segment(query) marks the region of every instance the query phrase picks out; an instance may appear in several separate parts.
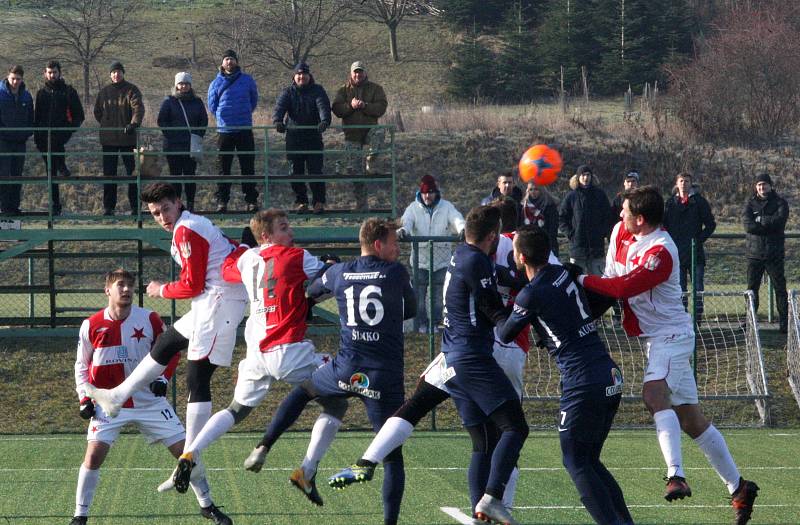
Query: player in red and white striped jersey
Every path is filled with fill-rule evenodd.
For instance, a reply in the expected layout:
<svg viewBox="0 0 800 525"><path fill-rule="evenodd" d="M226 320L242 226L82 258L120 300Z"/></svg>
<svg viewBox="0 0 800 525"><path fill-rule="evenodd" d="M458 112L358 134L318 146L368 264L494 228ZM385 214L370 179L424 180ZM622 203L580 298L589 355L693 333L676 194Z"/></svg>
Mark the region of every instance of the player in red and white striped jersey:
<svg viewBox="0 0 800 525"><path fill-rule="evenodd" d="M157 224L173 234L171 254L181 268L179 280L165 284L158 281L151 281L147 287L147 296L174 299L191 299L191 309L166 331L152 350L122 384L112 389L97 389L87 385L87 393L113 418L126 398L160 375L174 355L187 348L187 383L189 392L186 413L187 447L211 416L211 378L217 366L230 366L237 328L243 318L246 305L246 293L242 285L224 282L221 275L221 267L224 260L237 246L206 218L186 211L171 184L157 183L148 186L142 194L142 198ZM170 488L171 481L162 485L161 490Z"/></svg>
<svg viewBox="0 0 800 525"><path fill-rule="evenodd" d="M326 269L326 265L307 251L293 245L293 233L285 211L272 208L258 213L249 221L251 229L260 246L252 248L241 247L228 255L222 267L222 276L228 283L244 283L252 306L246 325L247 356L240 363L233 401L228 408L213 415L181 457L174 481L179 493L186 490L196 454L207 447L248 415L264 398L274 382L279 380L295 385L309 379L313 371L330 357L326 354L316 354L314 344L306 338L308 305L303 284ZM347 406L344 398L324 399L320 401L325 409L313 427L311 443L301 468L295 470L289 478L314 504L323 505L315 486L316 467L336 434ZM260 446L251 454L245 465L248 470L260 471L267 451Z"/></svg>
<svg viewBox="0 0 800 525"><path fill-rule="evenodd" d="M621 215L622 221L615 226L608 252L604 276L580 276L579 280L586 289L623 300L624 311L623 326L628 336L637 336L646 338L648 365L644 376L643 399L654 418L659 442L668 470L665 498L669 501L691 496L691 490L685 480L680 443L682 430L692 437L728 488L736 514L736 524L743 524L749 521L758 488L756 484L741 477L722 435L704 416L699 404L696 384L691 363L695 344L695 335L690 316L683 307L679 282L679 261L677 248L667 232L661 226L664 207L663 197L655 187L647 186L626 192Z"/></svg>
<svg viewBox="0 0 800 525"><path fill-rule="evenodd" d="M181 357L176 354L161 375L148 385L132 392L130 397L124 401L118 417L110 418L83 393L87 384L111 389L123 382L150 351L164 329L163 322L155 312L133 305L134 277L127 271L120 269L107 273L105 280L105 292L108 297L108 306L85 320L81 325L75 367L75 378L80 401L80 416L89 420L88 442L84 460L80 468L76 493L76 506L72 525L85 525L99 478L99 469L122 428L129 423L136 425L150 443L162 442L175 457L179 457L184 447L184 427L166 399L167 385ZM200 471L191 483L203 515L223 524L230 522L212 502L208 482Z"/></svg>

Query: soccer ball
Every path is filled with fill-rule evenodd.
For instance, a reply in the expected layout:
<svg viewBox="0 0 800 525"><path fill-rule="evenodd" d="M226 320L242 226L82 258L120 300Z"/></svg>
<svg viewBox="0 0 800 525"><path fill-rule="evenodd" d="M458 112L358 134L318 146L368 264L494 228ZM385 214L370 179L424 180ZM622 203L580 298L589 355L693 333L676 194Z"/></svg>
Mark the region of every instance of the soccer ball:
<svg viewBox="0 0 800 525"><path fill-rule="evenodd" d="M523 182L532 182L537 185L544 186L549 185L556 181L563 164L562 159L558 151L543 144L539 144L531 147L524 152L519 162L519 171L520 177Z"/></svg>

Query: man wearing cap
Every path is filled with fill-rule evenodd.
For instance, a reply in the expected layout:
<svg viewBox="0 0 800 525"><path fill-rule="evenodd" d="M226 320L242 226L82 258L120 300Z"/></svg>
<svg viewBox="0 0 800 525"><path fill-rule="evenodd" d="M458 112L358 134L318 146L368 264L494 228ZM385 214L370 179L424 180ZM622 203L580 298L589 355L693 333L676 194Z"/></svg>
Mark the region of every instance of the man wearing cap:
<svg viewBox="0 0 800 525"><path fill-rule="evenodd" d="M622 192L617 193L611 204L611 229L619 221L623 207L624 198L623 194L640 186L640 174L636 171L631 171L624 175Z"/></svg>
<svg viewBox="0 0 800 525"><path fill-rule="evenodd" d="M765 269L771 280L775 295L779 317L779 328L782 333L787 333L788 305L784 268L785 252L785 228L789 213L787 201L779 196L773 189L771 177L763 172L756 177L754 194L746 203L742 216L743 223L746 234L746 254L748 262L747 276L748 288L754 292L754 308L758 310L760 285Z"/></svg>
<svg viewBox="0 0 800 525"><path fill-rule="evenodd" d="M337 91L332 107L333 113L342 120L343 126L368 125L376 125L379 119L386 111L388 104L384 90L381 86L368 80L365 64L357 60L351 64L349 80ZM386 131L382 128L345 128L345 150L347 150L347 166L346 170L348 175L364 175L364 158L362 151L364 145L368 146L366 158L366 174L374 173L376 152L382 147ZM353 186L358 210L366 210L368 206L364 183L356 182Z"/></svg>
<svg viewBox="0 0 800 525"><path fill-rule="evenodd" d="M605 264L605 238L609 236L612 224L610 203L605 193L597 184L596 178L589 166L583 165L577 169L576 173L570 180L571 190L563 200L559 210L559 224L561 230L569 240L570 263L581 265L587 274L602 275Z"/></svg>
<svg viewBox="0 0 800 525"><path fill-rule="evenodd" d="M434 177L426 174L421 180L415 199L406 209L401 219L402 227L396 231L400 240L411 236L447 236L461 234L466 223L462 215L450 201L443 199ZM429 261L429 252L425 243L420 246L418 257L419 271L413 272L416 277L417 307L416 328L423 333L427 332L428 278L428 270L433 269L432 292L433 297L433 320L436 326L441 321L443 296L442 289L452 249L451 243L433 243L433 261ZM415 256L413 251L409 262L413 269Z"/></svg>
<svg viewBox="0 0 800 525"><path fill-rule="evenodd" d="M677 246L680 264L679 282L683 292L687 292L687 275L691 274L692 262L692 241L695 240L695 272L691 279L695 290L700 292L704 291L704 270L706 260L704 250L704 242L715 232L716 224L709 202L700 194L699 187L693 184L691 174L687 172L681 172L676 177L676 183L672 197L666 200L663 221L662 225L670 235ZM698 322L703 311L703 299L700 295L697 300L696 311ZM684 296L684 306L688 301Z"/></svg>
<svg viewBox="0 0 800 525"><path fill-rule="evenodd" d="M110 65L110 75L111 83L99 90L94 107L94 115L101 128L110 128L100 130L99 137L103 152L103 177L116 177L118 158L121 156L128 178L133 175L135 164L133 151L137 143L136 129L141 125L145 111L142 95L139 88L125 79L125 70L122 62L116 61ZM117 184L105 184L103 190L103 201L104 215L114 215L117 202ZM128 197L132 215L139 211L137 184L128 184Z"/></svg>
<svg viewBox="0 0 800 525"><path fill-rule="evenodd" d="M322 133L327 129L331 122L330 102L327 94L323 87L315 82L306 62L295 65L292 84L283 90L276 102L272 120L278 133L286 133L287 158L292 164L292 175L301 177L307 173L311 176L321 176L323 172L323 156L321 152L324 148ZM325 182L311 182L313 213L323 213L326 201ZM303 213L309 211L309 202L305 182L292 182L291 186L295 194L295 206L297 211ZM294 126L316 126L310 129L298 129Z"/></svg>
<svg viewBox="0 0 800 525"><path fill-rule="evenodd" d="M252 129L234 129L234 127L249 127L253 126L252 115L258 103L258 92L256 84L251 76L241 71L238 62L238 56L234 50L227 50L223 55L222 62L217 75L210 85L208 91L208 108L215 116L218 134L218 147L220 154L218 158L219 174L223 176L230 176L235 150L239 160L241 175L255 175L255 147ZM230 199L231 183L219 183L215 195L218 213L225 213ZM255 183L242 183L248 213L258 210L258 194Z"/></svg>
<svg viewBox="0 0 800 525"><path fill-rule="evenodd" d="M163 138L163 150L166 154L170 175L186 177L195 175L197 164L196 160L190 155L191 147L191 135L204 136L208 120L206 109L202 99L196 95L192 87L192 75L187 72L180 72L176 74L171 96L165 98L159 110L157 121L159 128L184 128L162 130ZM190 212L194 211L196 184L184 181L173 183L178 198L181 198L181 193L185 184L186 193L185 206Z"/></svg>

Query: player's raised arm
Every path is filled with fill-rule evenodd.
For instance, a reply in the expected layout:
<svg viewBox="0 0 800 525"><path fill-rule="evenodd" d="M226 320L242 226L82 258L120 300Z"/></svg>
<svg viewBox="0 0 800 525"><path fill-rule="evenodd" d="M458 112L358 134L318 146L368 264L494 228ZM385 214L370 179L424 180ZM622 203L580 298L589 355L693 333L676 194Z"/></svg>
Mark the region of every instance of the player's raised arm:
<svg viewBox="0 0 800 525"><path fill-rule="evenodd" d="M162 285L160 291L161 297L172 299L183 299L196 297L202 293L205 287L206 274L209 252L209 242L195 231L180 225L174 232L174 243L179 251L181 262L181 272L178 280L173 282Z"/></svg>
<svg viewBox="0 0 800 525"><path fill-rule="evenodd" d="M496 334L502 343L507 344L511 342L525 329L534 321L535 315L526 305L529 299L527 290L524 288L516 298L510 316L498 324Z"/></svg>
<svg viewBox="0 0 800 525"><path fill-rule="evenodd" d="M655 246L643 255L641 264L629 273L622 276L608 278L592 275L581 276L578 281L588 290L619 299L626 299L643 293L668 280L672 271L673 261L669 251L662 246Z"/></svg>

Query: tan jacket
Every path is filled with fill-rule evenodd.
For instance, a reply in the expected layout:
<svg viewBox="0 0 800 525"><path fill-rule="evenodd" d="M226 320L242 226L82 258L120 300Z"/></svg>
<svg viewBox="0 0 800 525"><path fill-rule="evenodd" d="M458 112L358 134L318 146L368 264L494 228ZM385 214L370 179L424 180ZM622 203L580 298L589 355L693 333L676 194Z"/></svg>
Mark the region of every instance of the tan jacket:
<svg viewBox="0 0 800 525"><path fill-rule="evenodd" d="M129 124L141 125L145 113L145 109L140 90L130 82L124 80L117 84L110 84L101 89L97 96L94 108L94 116L102 128L123 128ZM100 143L104 146L136 146L136 133L126 134L120 129L118 130L103 130L99 132Z"/></svg>
<svg viewBox="0 0 800 525"><path fill-rule="evenodd" d="M385 114L388 104L384 90L379 84L366 80L356 87L349 82L338 90L332 105L332 110L335 115L342 119L342 124L346 126L351 125L373 125L378 123L378 119ZM369 129L365 128L357 129L344 129L345 141L365 144ZM355 110L351 106L351 102L354 97L367 103L364 108Z"/></svg>

